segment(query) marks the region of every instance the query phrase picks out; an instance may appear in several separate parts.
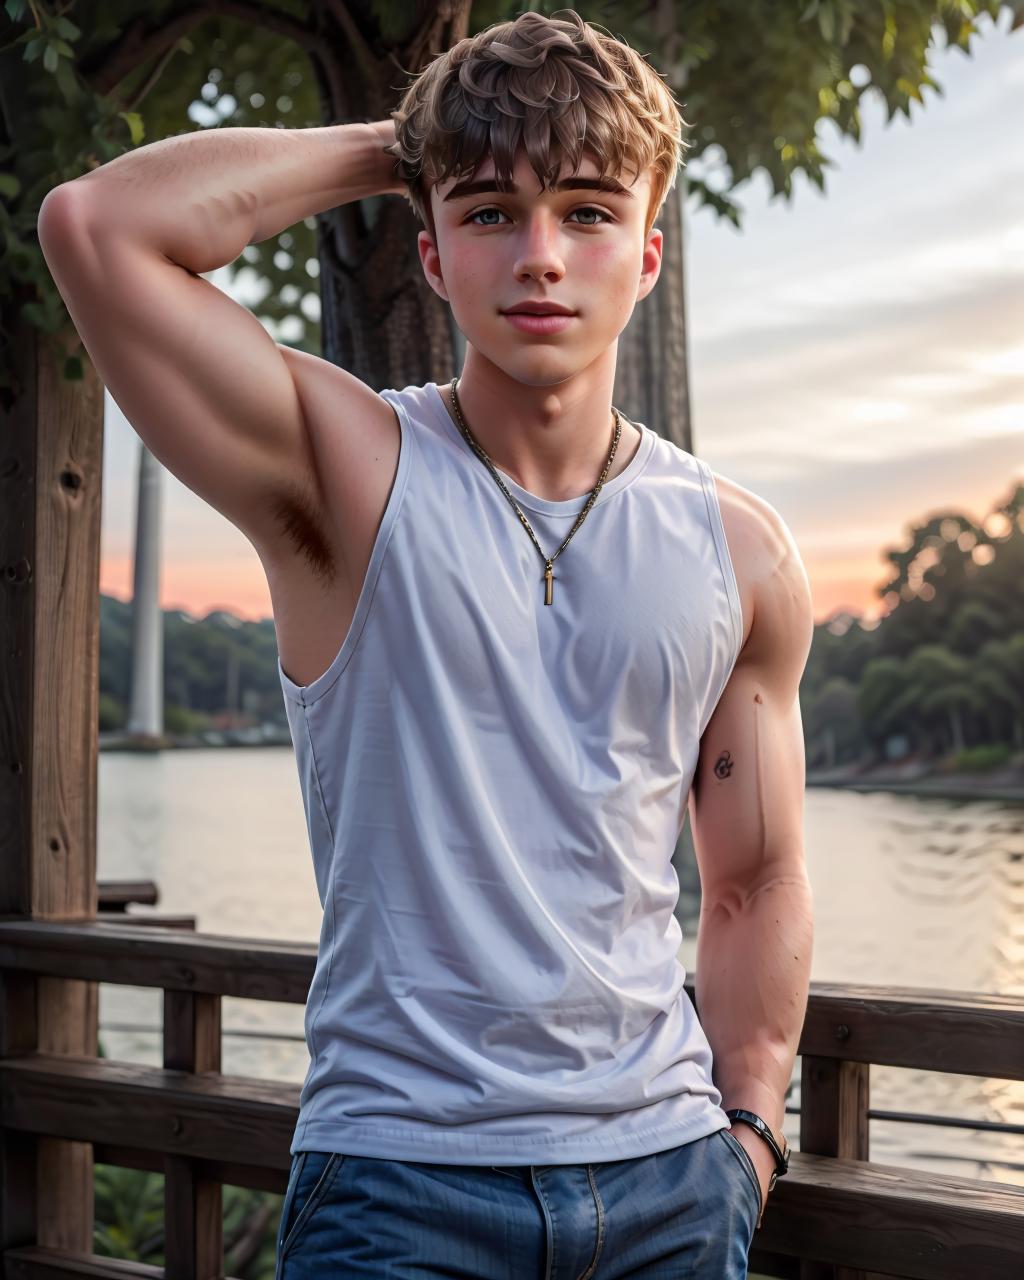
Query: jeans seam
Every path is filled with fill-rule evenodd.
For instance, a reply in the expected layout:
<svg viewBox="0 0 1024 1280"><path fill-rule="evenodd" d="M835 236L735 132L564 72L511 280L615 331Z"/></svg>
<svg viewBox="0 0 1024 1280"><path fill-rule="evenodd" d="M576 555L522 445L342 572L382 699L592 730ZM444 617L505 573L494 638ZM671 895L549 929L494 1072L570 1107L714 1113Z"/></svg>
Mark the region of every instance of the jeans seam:
<svg viewBox="0 0 1024 1280"><path fill-rule="evenodd" d="M282 1262L286 1256L294 1247L302 1233L306 1230L313 1213L326 1194L345 1158L344 1154L332 1153L322 1172L282 1243L280 1252Z"/></svg>
<svg viewBox="0 0 1024 1280"><path fill-rule="evenodd" d="M598 1193L592 1165L587 1164L587 1174L598 1215L598 1236L593 1257L590 1263L580 1275L577 1280L591 1280L596 1270L603 1245L604 1233L604 1215L603 1204Z"/></svg>
<svg viewBox="0 0 1024 1280"><path fill-rule="evenodd" d="M757 1205L755 1223L759 1221L763 1206L760 1184L751 1158L737 1138L724 1128L720 1131L730 1151L739 1162L753 1188Z"/></svg>

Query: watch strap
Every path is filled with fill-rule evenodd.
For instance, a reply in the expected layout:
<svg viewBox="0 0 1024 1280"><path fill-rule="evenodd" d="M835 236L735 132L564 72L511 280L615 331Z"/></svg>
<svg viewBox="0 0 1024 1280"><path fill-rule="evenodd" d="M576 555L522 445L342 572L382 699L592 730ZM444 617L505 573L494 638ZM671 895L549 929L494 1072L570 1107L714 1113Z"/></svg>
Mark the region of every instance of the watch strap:
<svg viewBox="0 0 1024 1280"><path fill-rule="evenodd" d="M739 1120L753 1127L771 1148L776 1160L776 1167L773 1172L769 1186L770 1191L778 1178L788 1172L790 1148L783 1134L781 1147L771 1129L763 1119L754 1113L741 1108L733 1108L724 1112L731 1121Z"/></svg>

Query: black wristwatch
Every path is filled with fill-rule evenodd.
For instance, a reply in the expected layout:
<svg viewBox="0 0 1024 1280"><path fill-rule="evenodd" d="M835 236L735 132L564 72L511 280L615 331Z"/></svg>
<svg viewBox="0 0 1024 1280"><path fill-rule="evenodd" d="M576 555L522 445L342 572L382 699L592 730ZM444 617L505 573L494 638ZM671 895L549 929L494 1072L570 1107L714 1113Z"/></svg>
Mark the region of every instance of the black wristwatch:
<svg viewBox="0 0 1024 1280"><path fill-rule="evenodd" d="M773 1189L779 1177L783 1176L788 1172L790 1149L783 1134L781 1147L769 1127L763 1119L750 1111L738 1108L734 1108L724 1112L731 1121L739 1120L752 1126L770 1146L775 1156L776 1166L771 1175L766 1194Z"/></svg>

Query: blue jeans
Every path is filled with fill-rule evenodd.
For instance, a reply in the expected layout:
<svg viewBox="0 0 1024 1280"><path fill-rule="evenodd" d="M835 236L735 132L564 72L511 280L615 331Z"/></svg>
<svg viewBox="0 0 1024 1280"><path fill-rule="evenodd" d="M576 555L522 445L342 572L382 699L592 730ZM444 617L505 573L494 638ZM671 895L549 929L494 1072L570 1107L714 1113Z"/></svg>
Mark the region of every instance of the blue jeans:
<svg viewBox="0 0 1024 1280"><path fill-rule="evenodd" d="M278 1232L276 1280L331 1280L352 1277L398 1280L743 1280L760 1205L760 1192L754 1167L743 1146L724 1128L704 1138L648 1156L588 1164L509 1166L438 1164L309 1151L294 1154Z"/></svg>

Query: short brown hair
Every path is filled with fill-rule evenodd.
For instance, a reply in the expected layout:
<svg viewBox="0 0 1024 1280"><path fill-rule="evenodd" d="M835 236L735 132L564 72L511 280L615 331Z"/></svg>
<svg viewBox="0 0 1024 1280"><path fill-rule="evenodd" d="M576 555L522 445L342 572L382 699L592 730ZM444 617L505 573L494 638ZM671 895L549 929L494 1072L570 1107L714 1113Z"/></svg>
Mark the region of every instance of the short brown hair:
<svg viewBox="0 0 1024 1280"><path fill-rule="evenodd" d="M396 143L387 151L396 158L395 173L407 183L409 200L426 228L434 231L430 205L430 188L452 177L471 177L489 155L493 158L498 186L511 182L517 151L523 145L542 188L556 181L567 158L570 172L577 171L585 151L592 153L603 179L630 170L637 176L654 167L645 239L674 183L688 144L682 137L683 118L664 79L629 45L583 20L573 9L565 9L566 20L530 11L465 38L431 61L405 90L394 116Z"/></svg>

